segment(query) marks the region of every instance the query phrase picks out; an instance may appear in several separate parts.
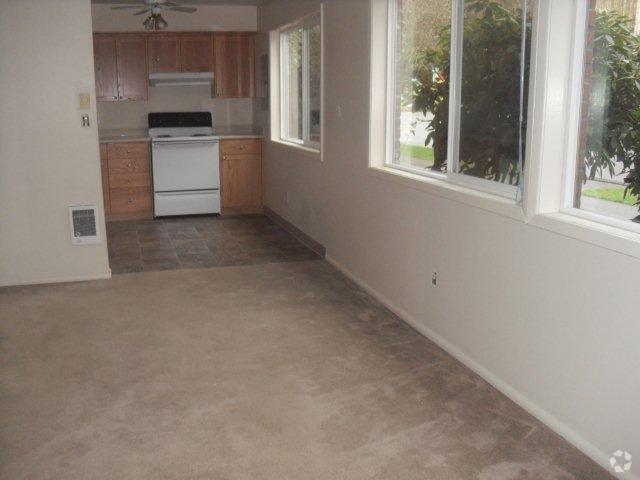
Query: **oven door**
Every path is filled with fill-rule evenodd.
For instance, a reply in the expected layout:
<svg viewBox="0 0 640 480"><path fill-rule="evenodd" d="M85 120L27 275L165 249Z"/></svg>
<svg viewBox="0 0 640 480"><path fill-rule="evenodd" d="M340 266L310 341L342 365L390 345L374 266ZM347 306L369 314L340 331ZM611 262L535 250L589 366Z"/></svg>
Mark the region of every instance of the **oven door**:
<svg viewBox="0 0 640 480"><path fill-rule="evenodd" d="M219 164L219 140L191 140L187 141L168 141L152 143L152 155L154 192L171 192L197 190L206 190L219 189L220 185Z"/></svg>

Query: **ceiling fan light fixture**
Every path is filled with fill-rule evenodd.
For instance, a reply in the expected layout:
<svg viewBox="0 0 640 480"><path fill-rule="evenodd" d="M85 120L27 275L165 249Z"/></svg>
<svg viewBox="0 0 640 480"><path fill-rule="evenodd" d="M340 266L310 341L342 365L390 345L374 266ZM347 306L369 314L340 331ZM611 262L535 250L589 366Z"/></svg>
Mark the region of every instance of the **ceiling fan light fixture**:
<svg viewBox="0 0 640 480"><path fill-rule="evenodd" d="M146 30L153 30L154 28L154 23L153 18L154 17L150 16L143 22L143 26L144 26Z"/></svg>
<svg viewBox="0 0 640 480"><path fill-rule="evenodd" d="M164 20L160 14L157 14L156 21L156 29L158 30L162 30L168 27L168 23Z"/></svg>
<svg viewBox="0 0 640 480"><path fill-rule="evenodd" d="M163 19L160 13L152 13L143 23L145 29L155 31L162 30L168 27L168 23Z"/></svg>

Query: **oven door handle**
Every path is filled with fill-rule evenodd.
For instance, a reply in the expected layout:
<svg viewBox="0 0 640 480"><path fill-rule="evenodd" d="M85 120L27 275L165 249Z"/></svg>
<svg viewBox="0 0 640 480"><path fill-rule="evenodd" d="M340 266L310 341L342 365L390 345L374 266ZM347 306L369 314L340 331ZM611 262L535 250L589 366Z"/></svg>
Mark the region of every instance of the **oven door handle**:
<svg viewBox="0 0 640 480"><path fill-rule="evenodd" d="M152 147L161 146L185 145L198 145L196 144L213 145L220 142L218 140L203 140L199 141L170 141L156 142L152 142Z"/></svg>

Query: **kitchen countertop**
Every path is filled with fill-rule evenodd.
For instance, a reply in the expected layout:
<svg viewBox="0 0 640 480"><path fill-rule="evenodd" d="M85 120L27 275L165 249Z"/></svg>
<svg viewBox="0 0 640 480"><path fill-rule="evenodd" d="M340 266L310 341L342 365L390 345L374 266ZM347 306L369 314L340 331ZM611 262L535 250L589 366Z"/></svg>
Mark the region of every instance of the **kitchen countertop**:
<svg viewBox="0 0 640 480"><path fill-rule="evenodd" d="M101 143L120 142L137 142L150 140L148 129L103 129L99 131L99 140ZM227 127L214 127L213 135L222 138L263 138L262 129L254 126L229 126Z"/></svg>
<svg viewBox="0 0 640 480"><path fill-rule="evenodd" d="M102 130L99 130L99 140L101 143L116 142L125 142L148 141L150 140L148 133L148 129L106 129Z"/></svg>

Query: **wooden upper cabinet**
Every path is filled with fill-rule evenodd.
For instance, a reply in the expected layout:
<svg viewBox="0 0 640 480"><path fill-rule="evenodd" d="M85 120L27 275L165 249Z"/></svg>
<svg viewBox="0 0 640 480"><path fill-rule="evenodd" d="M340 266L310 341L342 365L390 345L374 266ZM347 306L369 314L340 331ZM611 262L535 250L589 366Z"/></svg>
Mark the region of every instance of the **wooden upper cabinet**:
<svg viewBox="0 0 640 480"><path fill-rule="evenodd" d="M116 37L117 61L118 70L119 96L120 100L148 100L148 94L147 45L145 36L137 35L122 35Z"/></svg>
<svg viewBox="0 0 640 480"><path fill-rule="evenodd" d="M202 34L200 35L185 35L180 37L181 59L181 67L183 72L213 72L213 62L214 58L213 51L213 37L209 34Z"/></svg>
<svg viewBox="0 0 640 480"><path fill-rule="evenodd" d="M250 98L255 96L255 67L254 56L255 34L239 33L223 33L214 35L215 67L215 96L223 98Z"/></svg>
<svg viewBox="0 0 640 480"><path fill-rule="evenodd" d="M181 71L181 52L180 37L176 35L165 35L162 34L149 36L148 41L148 64L150 73L169 73Z"/></svg>
<svg viewBox="0 0 640 480"><path fill-rule="evenodd" d="M94 61L95 75L96 99L100 101L114 101L118 100L118 82L116 52L116 42L115 37L108 35L94 35Z"/></svg>
<svg viewBox="0 0 640 480"><path fill-rule="evenodd" d="M239 86L240 96L243 97L253 98L256 96L255 89L255 35L252 34L241 37L239 48Z"/></svg>

